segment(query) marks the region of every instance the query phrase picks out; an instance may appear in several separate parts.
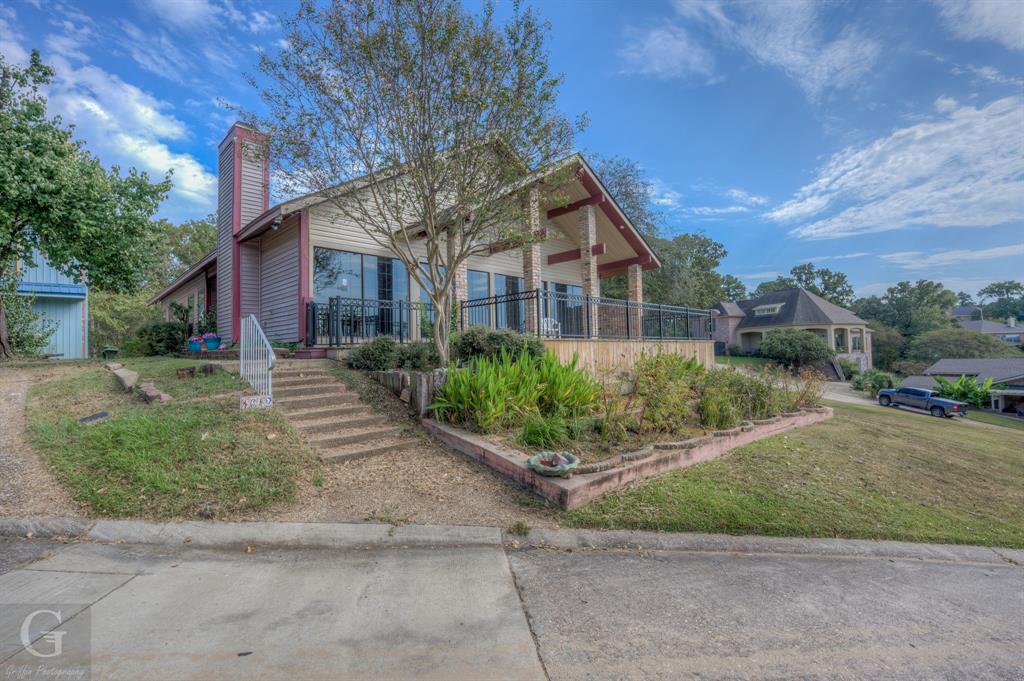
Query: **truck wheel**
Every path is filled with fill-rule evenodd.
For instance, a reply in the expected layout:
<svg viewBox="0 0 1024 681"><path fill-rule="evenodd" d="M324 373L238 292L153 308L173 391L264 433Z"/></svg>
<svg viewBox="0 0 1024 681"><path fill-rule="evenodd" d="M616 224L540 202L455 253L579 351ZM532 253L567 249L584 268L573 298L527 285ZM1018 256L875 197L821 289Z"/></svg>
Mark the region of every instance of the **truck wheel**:
<svg viewBox="0 0 1024 681"><path fill-rule="evenodd" d="M882 406L887 407L891 405L892 400L888 395L884 395L879 397L879 404Z"/></svg>
<svg viewBox="0 0 1024 681"><path fill-rule="evenodd" d="M942 407L936 406L932 407L930 411L932 416L937 417L945 417L945 411Z"/></svg>

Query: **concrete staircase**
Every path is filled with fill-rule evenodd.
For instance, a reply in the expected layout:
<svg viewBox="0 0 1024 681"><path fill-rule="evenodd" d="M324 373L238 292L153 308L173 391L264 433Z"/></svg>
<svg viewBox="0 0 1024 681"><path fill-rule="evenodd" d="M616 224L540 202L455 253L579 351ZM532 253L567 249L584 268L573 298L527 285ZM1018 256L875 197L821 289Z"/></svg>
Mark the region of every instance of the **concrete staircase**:
<svg viewBox="0 0 1024 681"><path fill-rule="evenodd" d="M319 453L322 461L329 462L342 462L409 448L417 444L416 440L402 435L401 428L389 422L387 418L375 413L339 381L328 373L324 365L310 361L308 369L299 362L292 362L273 371L273 390L274 404L284 412L289 421Z"/></svg>

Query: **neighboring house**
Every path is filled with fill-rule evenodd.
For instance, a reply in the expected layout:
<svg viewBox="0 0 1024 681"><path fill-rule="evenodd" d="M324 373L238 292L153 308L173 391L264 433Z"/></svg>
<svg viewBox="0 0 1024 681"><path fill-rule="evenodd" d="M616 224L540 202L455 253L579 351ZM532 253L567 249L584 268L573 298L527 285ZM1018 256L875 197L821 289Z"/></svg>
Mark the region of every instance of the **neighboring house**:
<svg viewBox="0 0 1024 681"><path fill-rule="evenodd" d="M964 328L976 331L1010 343L1020 344L1024 338L1024 327L1018 325L1016 318L1010 317L1006 323L977 319L979 320L960 321L960 325Z"/></svg>
<svg viewBox="0 0 1024 681"><path fill-rule="evenodd" d="M982 307L975 305L964 305L954 307L949 311L949 315L961 322L981 319L983 315Z"/></svg>
<svg viewBox="0 0 1024 681"><path fill-rule="evenodd" d="M778 328L795 328L811 331L818 335L842 357L857 362L862 370L872 367L871 332L866 323L852 312L833 304L810 292L800 288L793 288L769 293L756 299L720 303L711 311L715 316L714 341L727 345L738 345L746 354L758 351L767 332Z"/></svg>
<svg viewBox="0 0 1024 681"><path fill-rule="evenodd" d="M172 301L185 305L192 299L196 318L202 307L216 304L218 333L226 343L239 342L241 317L254 314L270 339L323 347L388 334L403 340L420 337L432 313L425 291L420 291L403 263L358 226L346 220L329 201L315 193L270 206L268 166L262 154L251 153L266 141L260 133L236 123L218 147L218 247L151 300L168 310ZM463 324L482 324L560 338L577 337L708 337L710 324L709 312L642 305L642 271L661 266L656 256L580 155L566 160L578 168L578 176L565 189L568 205L536 206L527 221L548 238L523 248L491 243L488 255L473 256L455 276L454 290ZM599 299L601 278L628 275L631 306ZM423 259L428 245L418 234Z"/></svg>
<svg viewBox="0 0 1024 681"><path fill-rule="evenodd" d="M908 377L903 384L915 387L931 387L927 385L918 385L926 379L932 381L932 387L938 387L931 377L940 376L954 381L963 375L973 377L980 385L991 377L993 384L1001 387L992 390L992 408L997 411L1013 414L1024 411L1024 358L979 358L977 359L941 359L927 369L924 377ZM914 379L912 384L906 383Z"/></svg>
<svg viewBox="0 0 1024 681"><path fill-rule="evenodd" d="M17 288L19 294L33 297L33 309L56 327L44 352L49 356L66 359L79 359L88 357L88 289L81 279L72 278L57 271L38 252L34 252L31 261L19 263L19 282Z"/></svg>

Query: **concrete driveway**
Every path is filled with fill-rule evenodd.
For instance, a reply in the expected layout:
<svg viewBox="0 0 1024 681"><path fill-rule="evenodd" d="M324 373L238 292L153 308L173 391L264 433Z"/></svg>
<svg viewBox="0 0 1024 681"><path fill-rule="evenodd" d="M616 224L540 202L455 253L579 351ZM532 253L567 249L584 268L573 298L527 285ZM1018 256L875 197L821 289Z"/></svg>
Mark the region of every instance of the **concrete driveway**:
<svg viewBox="0 0 1024 681"><path fill-rule="evenodd" d="M21 678L42 663L21 641L21 627L31 610L62 609L63 624L35 619L29 635L32 651L53 651L45 632L64 631L61 665L82 664L95 679L636 679L1024 679L1024 552L891 543L535 530L526 539L431 528L370 526L378 537L367 544L368 526L315 527L302 534L321 536L320 546L271 545L273 530L254 525L241 542L231 541L231 525L206 533L196 524L155 531L152 526L132 536L156 543L106 543L84 534L79 544L0 538L0 668L0 678ZM252 536L268 537L267 544L248 544ZM347 527L360 539L346 546Z"/></svg>

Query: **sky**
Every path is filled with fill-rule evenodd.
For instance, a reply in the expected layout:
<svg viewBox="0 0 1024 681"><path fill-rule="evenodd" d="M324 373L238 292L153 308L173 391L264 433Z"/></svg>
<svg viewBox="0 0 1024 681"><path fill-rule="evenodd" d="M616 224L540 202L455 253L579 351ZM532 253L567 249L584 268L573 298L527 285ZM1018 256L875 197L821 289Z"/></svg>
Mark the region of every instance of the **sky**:
<svg viewBox="0 0 1024 681"><path fill-rule="evenodd" d="M750 288L803 262L846 272L859 295L881 294L896 281L926 278L972 293L993 280L1024 279L1024 2L984 0L806 2L783 0L767 2L586 2L551 0L535 4L551 25L549 46L552 66L565 77L559 106L570 118L585 113L591 122L577 144L586 155L621 156L637 161L655 185L655 201L665 210L668 234L701 231L724 244L729 253L719 271L738 275ZM60 115L105 163L136 167L158 177L173 167L174 188L160 215L175 220L205 217L216 209L216 146L237 116L233 109L260 110L257 92L250 84L260 52L287 49L278 18L295 12L294 2L243 0L94 0L78 3L49 0L0 0L0 55L22 64L33 47L58 71L48 93L51 113Z"/></svg>

